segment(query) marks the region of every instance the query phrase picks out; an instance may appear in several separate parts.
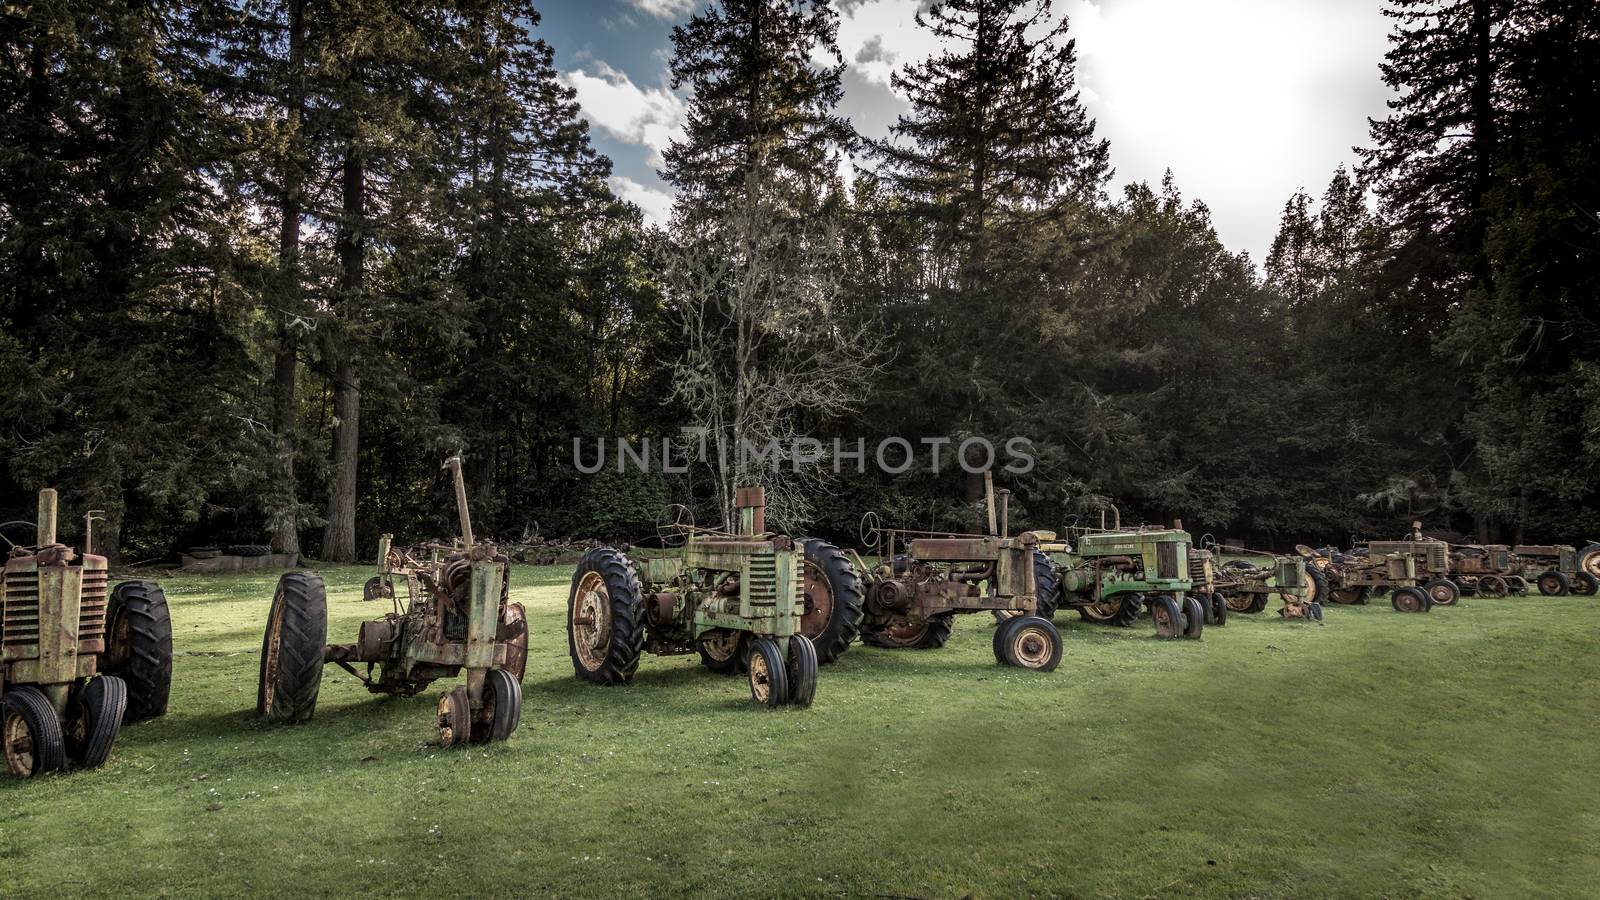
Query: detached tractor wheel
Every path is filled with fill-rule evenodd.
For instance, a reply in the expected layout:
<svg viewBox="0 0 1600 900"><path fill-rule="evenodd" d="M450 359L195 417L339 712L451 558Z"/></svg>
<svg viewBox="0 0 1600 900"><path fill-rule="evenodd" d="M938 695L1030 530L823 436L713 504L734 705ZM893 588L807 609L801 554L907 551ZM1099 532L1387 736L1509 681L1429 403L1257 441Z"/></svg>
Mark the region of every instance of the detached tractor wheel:
<svg viewBox="0 0 1600 900"><path fill-rule="evenodd" d="M164 715L168 706L173 666L172 627L167 600L159 584L148 581L121 582L112 590L107 609L106 653L102 658L100 672L123 678L127 688L127 707L125 722L134 723Z"/></svg>
<svg viewBox="0 0 1600 900"><path fill-rule="evenodd" d="M1578 570L1572 577L1570 583L1571 594L1583 596L1594 596L1600 588L1600 580L1586 571Z"/></svg>
<svg viewBox="0 0 1600 900"><path fill-rule="evenodd" d="M805 602L799 631L814 645L819 664L827 664L844 652L860 633L863 614L864 594L859 575L845 554L834 544L814 538L803 538L799 540L804 549L803 586Z"/></svg>
<svg viewBox="0 0 1600 900"><path fill-rule="evenodd" d="M312 717L318 697L323 669L327 630L327 617L325 587L321 576L312 572L290 572L280 577L270 609L263 645L259 674L257 715L266 721L292 724L303 723Z"/></svg>
<svg viewBox="0 0 1600 900"><path fill-rule="evenodd" d="M752 698L758 703L770 708L780 708L789 701L789 688L786 662L775 641L766 635L752 639L748 677Z"/></svg>
<svg viewBox="0 0 1600 900"><path fill-rule="evenodd" d="M814 645L805 635L797 634L790 637L786 665L786 676L789 689L788 704L804 708L811 706L814 699L817 685L819 659Z"/></svg>
<svg viewBox="0 0 1600 900"><path fill-rule="evenodd" d="M1187 639L1197 639L1201 638L1205 624L1206 614L1204 605L1194 596L1185 596L1182 605L1184 617L1184 624L1183 637Z"/></svg>
<svg viewBox="0 0 1600 900"><path fill-rule="evenodd" d="M506 662L503 668L520 684L525 675L528 646L528 629L524 606L520 603L511 603L504 606L502 617L497 630L497 641L506 645Z"/></svg>
<svg viewBox="0 0 1600 900"><path fill-rule="evenodd" d="M1040 550L1034 550L1033 557L1035 582L1036 616L1048 621L1052 620L1058 608L1060 591L1059 580L1053 564L1048 556Z"/></svg>
<svg viewBox="0 0 1600 900"><path fill-rule="evenodd" d="M65 742L61 723L51 703L41 691L31 685L9 689L0 705L0 743L8 769L14 777L24 778L60 770L66 765Z"/></svg>
<svg viewBox="0 0 1600 900"><path fill-rule="evenodd" d="M483 694L483 707L474 718L471 728L472 743L481 743L505 741L514 733L520 723L522 708L522 692L520 682L509 672L499 669L492 669L486 672Z"/></svg>
<svg viewBox="0 0 1600 900"><path fill-rule="evenodd" d="M1488 575L1479 578L1476 584L1476 592L1479 597L1498 598L1506 597L1509 592L1509 585L1503 577L1496 575Z"/></svg>
<svg viewBox="0 0 1600 900"><path fill-rule="evenodd" d="M1436 578L1429 581L1423 588L1433 605L1453 606L1460 600L1460 590L1454 582L1443 578Z"/></svg>
<svg viewBox="0 0 1600 900"><path fill-rule="evenodd" d="M1048 672L1055 670L1060 662L1064 651L1060 633L1053 623L1038 616L1021 616L1006 622L1002 627L1003 633L998 637L997 642L999 660L1006 665L1037 671Z"/></svg>
<svg viewBox="0 0 1600 900"><path fill-rule="evenodd" d="M465 744L470 740L472 728L470 701L465 686L459 686L441 695L437 705L437 724L441 746L448 748Z"/></svg>
<svg viewBox="0 0 1600 900"><path fill-rule="evenodd" d="M1178 603L1171 595L1159 594L1147 598L1158 638L1173 639L1182 636L1184 629L1183 615Z"/></svg>
<svg viewBox="0 0 1600 900"><path fill-rule="evenodd" d="M1422 589L1414 587L1400 587L1393 590L1391 594L1391 605L1396 611L1408 613L1426 612L1431 609L1431 603L1427 595Z"/></svg>
<svg viewBox="0 0 1600 900"><path fill-rule="evenodd" d="M620 551L601 546L586 553L574 572L568 606L569 652L576 676L592 683L605 685L624 684L630 681L637 669L645 637L642 591L634 567Z"/></svg>
<svg viewBox="0 0 1600 900"><path fill-rule="evenodd" d="M1571 585L1568 579L1563 573L1552 570L1540 575L1537 580L1537 585L1541 594L1547 596L1564 596L1569 594L1571 590Z"/></svg>
<svg viewBox="0 0 1600 900"><path fill-rule="evenodd" d="M703 635L696 646L703 666L714 673L726 675L738 674L743 668L746 654L744 645L748 632L730 629L716 629Z"/></svg>
<svg viewBox="0 0 1600 900"><path fill-rule="evenodd" d="M946 644L952 631L954 614L946 613L921 622L916 622L904 617L896 617L885 626L862 630L862 639L866 644L889 649L940 649Z"/></svg>
<svg viewBox="0 0 1600 900"><path fill-rule="evenodd" d="M127 709L127 684L116 676L102 675L90 680L77 691L70 706L72 717L65 730L67 755L77 765L86 768L100 767L107 760L118 735Z"/></svg>
<svg viewBox="0 0 1600 900"><path fill-rule="evenodd" d="M1208 606L1210 624L1220 627L1226 626L1229 610L1229 605L1220 593L1212 592L1204 596L1204 601Z"/></svg>

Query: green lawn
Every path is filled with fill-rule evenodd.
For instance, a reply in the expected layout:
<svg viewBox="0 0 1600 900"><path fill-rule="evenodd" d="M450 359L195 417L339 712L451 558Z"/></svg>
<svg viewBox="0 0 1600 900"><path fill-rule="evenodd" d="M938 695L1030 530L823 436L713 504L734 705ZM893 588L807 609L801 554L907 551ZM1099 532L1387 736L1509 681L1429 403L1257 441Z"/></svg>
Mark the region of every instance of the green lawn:
<svg viewBox="0 0 1600 900"><path fill-rule="evenodd" d="M1330 608L1325 627L1238 615L1197 642L1157 642L1147 625L1125 631L1089 627L1062 614L1067 658L1048 676L995 666L987 617L965 616L944 651L894 652L857 646L823 673L813 709L766 712L750 703L744 681L705 674L692 657L646 658L632 687L605 689L576 682L566 655L563 612L570 567L516 567L512 595L528 605L532 634L522 727L509 743L459 752L432 748L434 691L410 700L379 699L330 666L316 717L307 727L263 729L252 722L261 629L273 579L263 576L166 577L179 654L169 716L126 730L105 769L22 783L0 777L0 896L230 894L629 897L673 894L911 896L1591 896L1600 879L1600 803L1593 783L1600 763L1600 601L1582 598L1479 600L1408 617L1383 606ZM353 641L357 622L381 611L358 600L366 568L330 569L331 639Z"/></svg>

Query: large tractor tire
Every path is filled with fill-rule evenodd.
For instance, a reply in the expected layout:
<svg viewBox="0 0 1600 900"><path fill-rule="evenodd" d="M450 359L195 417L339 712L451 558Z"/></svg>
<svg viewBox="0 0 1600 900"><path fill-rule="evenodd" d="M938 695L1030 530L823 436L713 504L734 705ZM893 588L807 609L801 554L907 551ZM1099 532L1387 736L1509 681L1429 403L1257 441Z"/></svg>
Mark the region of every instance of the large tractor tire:
<svg viewBox="0 0 1600 900"><path fill-rule="evenodd" d="M869 645L890 649L915 649L922 650L942 648L946 644L953 629L954 614L946 613L920 623L915 623L907 619L899 618L882 627L864 627L861 634L862 640Z"/></svg>
<svg viewBox="0 0 1600 900"><path fill-rule="evenodd" d="M90 680L79 689L69 706L72 716L65 730L67 754L78 766L86 768L99 767L105 763L117 738L126 713L128 693L126 683L116 676L102 675Z"/></svg>
<svg viewBox="0 0 1600 900"><path fill-rule="evenodd" d="M161 586L151 581L127 581L116 585L111 594L107 609L106 652L102 660L101 673L120 677L127 687L127 706L124 722L134 723L164 715L168 707L173 667L172 627L168 604Z"/></svg>
<svg viewBox="0 0 1600 900"><path fill-rule="evenodd" d="M1034 573L1035 577L1036 615L1048 621L1052 620L1059 605L1059 595L1060 591L1059 580L1052 562L1046 554L1036 549L1033 555Z"/></svg>
<svg viewBox="0 0 1600 900"><path fill-rule="evenodd" d="M1577 555L1577 570L1588 574L1600 584L1600 543L1591 543L1580 550Z"/></svg>
<svg viewBox="0 0 1600 900"><path fill-rule="evenodd" d="M1061 661L1063 650L1061 635L1053 623L1038 616L1020 616L1002 623L996 631L994 642L997 661L1008 666L1046 672L1055 670Z"/></svg>
<svg viewBox="0 0 1600 900"><path fill-rule="evenodd" d="M592 683L605 685L624 684L630 681L638 667L645 638L645 627L642 592L634 567L623 553L608 547L600 547L586 552L575 571L569 596L568 617L569 652L576 676Z"/></svg>
<svg viewBox="0 0 1600 900"><path fill-rule="evenodd" d="M325 585L320 575L313 572L289 572L280 578L270 607L260 663L257 714L267 722L297 724L311 720L320 690L327 633L327 611Z"/></svg>
<svg viewBox="0 0 1600 900"><path fill-rule="evenodd" d="M49 700L38 688L26 685L9 689L0 703L0 745L9 771L15 778L26 778L60 770L66 766L66 746L61 722Z"/></svg>
<svg viewBox="0 0 1600 900"><path fill-rule="evenodd" d="M845 652L860 633L863 614L864 593L859 575L845 554L834 544L816 538L801 538L804 551L804 585L805 605L799 632L810 639L820 665L829 663Z"/></svg>
<svg viewBox="0 0 1600 900"><path fill-rule="evenodd" d="M1547 596L1567 596L1571 591L1571 585L1568 577L1559 571L1551 570L1540 575L1537 580L1537 585L1541 594Z"/></svg>

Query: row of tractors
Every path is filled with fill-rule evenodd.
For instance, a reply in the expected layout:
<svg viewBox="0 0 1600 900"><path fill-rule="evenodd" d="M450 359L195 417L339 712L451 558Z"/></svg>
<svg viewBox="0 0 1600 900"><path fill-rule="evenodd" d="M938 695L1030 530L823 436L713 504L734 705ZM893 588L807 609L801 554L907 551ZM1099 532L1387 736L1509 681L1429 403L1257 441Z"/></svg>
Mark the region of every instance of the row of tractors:
<svg viewBox="0 0 1600 900"><path fill-rule="evenodd" d="M1275 595L1285 620L1322 620L1324 603L1360 603L1385 592L1398 612L1424 612L1468 594L1503 596L1537 587L1545 594L1596 593L1600 547L1458 547L1424 539L1366 542L1346 551L1299 547L1295 555L1275 555L1191 537L1181 526L1126 528L1117 520L1097 526L1010 534L1006 491L988 492L988 527L981 535L883 528L874 514L864 517L859 536L867 557L820 539L776 534L766 530L764 489L746 486L735 495L738 525L730 531L696 527L681 508L673 509L653 548L591 549L573 573L567 607L567 645L576 678L603 686L629 683L645 655L694 655L715 674L744 674L752 701L767 707L808 707L816 696L819 669L858 643L889 649L932 650L947 644L957 614L989 614L996 620L992 644L997 664L1041 672L1057 669L1064 651L1055 613L1070 608L1091 623L1128 627L1147 617L1161 639L1197 639L1235 613L1262 613ZM504 741L519 727L528 644L525 609L510 600L508 558L473 532L459 456L445 463L453 478L460 533L454 541L404 550L382 536L377 573L364 585L363 600L391 602L391 612L361 624L354 643L328 643L328 594L318 573L297 570L281 576L269 608L260 659L256 713L266 723L301 724L314 716L325 666L336 665L379 695L416 696L436 681L466 677L438 698L435 722L442 747ZM154 582L126 581L109 590L106 559L89 552L90 513L81 555L55 540L55 492L42 491L36 524L35 542L11 547L0 585L0 689L3 693L3 747L9 772L19 777L104 763L123 723L161 715L166 709L172 670L171 624L164 595Z"/></svg>

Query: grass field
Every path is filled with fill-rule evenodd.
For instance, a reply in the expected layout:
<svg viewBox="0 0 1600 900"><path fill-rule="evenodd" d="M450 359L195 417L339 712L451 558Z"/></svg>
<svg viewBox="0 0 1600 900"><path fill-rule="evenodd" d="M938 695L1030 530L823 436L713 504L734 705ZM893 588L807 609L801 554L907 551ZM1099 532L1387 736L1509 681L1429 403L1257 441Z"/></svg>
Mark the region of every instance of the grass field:
<svg viewBox="0 0 1600 900"><path fill-rule="evenodd" d="M1056 896L1591 896L1600 880L1600 652L1600 601L1586 598L1479 600L1408 617L1381 606L1330 609L1325 627L1238 615L1197 642L1157 642L1149 629L1094 629L1062 614L1067 658L1050 676L995 666L987 617L964 616L946 650L916 653L856 647L822 674L814 708L767 712L750 703L744 681L704 673L692 657L646 658L632 687L605 689L576 682L566 655L563 610L571 567L517 567L512 595L528 605L532 630L522 727L509 743L459 752L432 748L434 691L406 701L373 698L354 680L330 666L315 720L305 727L267 730L252 723L261 629L273 579L265 576L165 577L179 651L170 715L126 730L106 768L22 783L0 777L0 896L215 895L655 896L677 894L963 897ZM357 622L379 611L358 601L366 568L328 569L332 640L353 640Z"/></svg>

